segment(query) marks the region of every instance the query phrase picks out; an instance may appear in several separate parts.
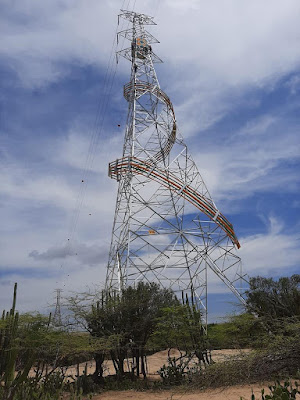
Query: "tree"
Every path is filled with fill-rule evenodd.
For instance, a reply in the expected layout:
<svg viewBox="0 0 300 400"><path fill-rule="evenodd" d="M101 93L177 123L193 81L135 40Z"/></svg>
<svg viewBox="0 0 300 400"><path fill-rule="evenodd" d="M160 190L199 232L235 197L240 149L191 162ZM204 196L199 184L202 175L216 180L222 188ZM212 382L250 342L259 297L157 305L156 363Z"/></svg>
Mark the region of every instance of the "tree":
<svg viewBox="0 0 300 400"><path fill-rule="evenodd" d="M264 320L269 326L270 329L276 321L289 318L292 319L298 319L300 316L300 275L294 275L292 276L279 278L277 282L271 278L256 277L250 279L250 287L247 293L247 308L248 310Z"/></svg>
<svg viewBox="0 0 300 400"><path fill-rule="evenodd" d="M211 324L208 328L208 336L210 345L214 348L243 348L256 346L261 340L261 335L265 333L259 318L249 312L237 315L229 316L228 321L220 324Z"/></svg>
<svg viewBox="0 0 300 400"><path fill-rule="evenodd" d="M253 313L263 329L265 333L265 337L261 336L261 344L270 342L270 335L273 335L273 339L274 343L279 340L279 336L286 337L293 335L292 332L299 330L300 316L300 274L289 277L281 277L276 281L272 278L255 277L250 280L250 286L247 292L247 308L249 312Z"/></svg>
<svg viewBox="0 0 300 400"><path fill-rule="evenodd" d="M108 349L118 376L124 376L124 360L130 354L132 358L134 369L137 376L141 373L146 377L145 358L146 353L145 351L146 343L156 327L157 319L162 313L162 309L168 306L179 304L173 292L167 289L161 288L158 284L140 282L134 287L129 287L122 290L121 294L114 292L112 293L102 292L100 300L95 303L92 307L91 312L86 314L85 318L89 332L94 336L107 339L109 343ZM104 354L96 356L99 365L96 374L101 379L103 371L101 365L104 359Z"/></svg>
<svg viewBox="0 0 300 400"><path fill-rule="evenodd" d="M194 354L198 358L199 362L210 363L207 354L207 340L202 323L201 312L195 305L192 298L190 301L187 296L182 303L162 309L162 314L158 319L156 329L152 337L153 344L161 348L177 348L181 354L178 360L185 358L193 358Z"/></svg>
<svg viewBox="0 0 300 400"><path fill-rule="evenodd" d="M135 360L136 372L137 376L141 372L145 378L146 375L145 366L145 347L149 338L156 328L157 319L162 313L162 309L168 306L172 306L179 303L172 291L162 288L158 284L152 283L151 284L140 282L135 288L129 287L123 291L121 304L122 312L125 318L126 329L129 334L130 346L133 358Z"/></svg>

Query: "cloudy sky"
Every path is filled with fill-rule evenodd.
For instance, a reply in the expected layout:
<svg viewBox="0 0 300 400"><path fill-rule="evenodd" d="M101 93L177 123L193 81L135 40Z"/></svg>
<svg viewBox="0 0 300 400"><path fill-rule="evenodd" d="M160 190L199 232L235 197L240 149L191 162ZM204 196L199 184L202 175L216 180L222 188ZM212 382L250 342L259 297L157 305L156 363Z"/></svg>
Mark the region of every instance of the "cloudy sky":
<svg viewBox="0 0 300 400"><path fill-rule="evenodd" d="M54 288L64 288L64 294L103 284L109 246L117 184L107 177L107 164L120 155L126 120L127 103L122 97L122 87L129 79L130 64L124 59L115 65L114 52L128 44L114 41L116 31L127 27L124 21L117 27L117 16L121 7L154 16L157 24L150 32L162 42L153 49L165 62L156 68L161 86L173 102L179 127L218 207L233 223L242 247L239 251L248 275L281 276L299 272L300 244L299 193L300 51L300 0L226 0L222 1L182 0L0 0L0 86L0 308L9 306L14 281L19 283L19 309L23 311L39 309L45 313L54 299ZM212 314L220 315L229 308L220 305L235 300L226 293L213 294L213 287L211 293Z"/></svg>

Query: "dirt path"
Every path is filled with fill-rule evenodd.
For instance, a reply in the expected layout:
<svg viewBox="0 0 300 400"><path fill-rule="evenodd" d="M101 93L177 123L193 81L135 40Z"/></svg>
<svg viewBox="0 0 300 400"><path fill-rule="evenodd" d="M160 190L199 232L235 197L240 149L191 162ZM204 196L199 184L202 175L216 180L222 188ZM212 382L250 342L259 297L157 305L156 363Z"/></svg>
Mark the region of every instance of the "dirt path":
<svg viewBox="0 0 300 400"><path fill-rule="evenodd" d="M250 400L251 396L252 390L257 397L260 398L261 389L268 386L268 384L262 385L257 384L253 385L234 386L227 388L210 389L204 391L184 392L179 390L175 390L155 392L147 391L148 392L126 391L109 391L93 397L93 400L165 400L206 400L210 399L217 400L240 400L241 395L246 400Z"/></svg>

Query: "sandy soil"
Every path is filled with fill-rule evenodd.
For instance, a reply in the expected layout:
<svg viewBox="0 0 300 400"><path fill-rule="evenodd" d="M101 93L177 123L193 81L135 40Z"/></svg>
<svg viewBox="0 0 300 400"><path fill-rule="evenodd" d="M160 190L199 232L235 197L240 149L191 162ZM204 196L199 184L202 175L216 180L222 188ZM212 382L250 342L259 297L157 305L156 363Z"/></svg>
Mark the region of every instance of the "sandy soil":
<svg viewBox="0 0 300 400"><path fill-rule="evenodd" d="M249 400L253 389L254 394L259 396L262 388L269 385L252 385L234 386L227 388L221 388L202 391L185 392L178 389L174 390L153 392L155 391L139 392L131 390L127 391L109 391L99 395L94 396L92 400L178 400L205 400L209 399L222 400L240 400L242 395L246 400ZM150 379L160 379L157 372L166 361L167 363L168 351L164 350L147 357L148 371ZM250 349L237 350L233 349L225 349L223 350L216 350L212 351L212 357L215 362L223 361L231 357L237 358L243 354L250 352ZM106 361L106 374L113 374L114 370L111 361ZM93 362L88 362L88 373L92 373L95 367ZM179 355L178 351L172 348L170 356L175 357ZM80 373L85 367L85 363L80 364ZM73 368L68 370L69 373L74 373L77 369Z"/></svg>
<svg viewBox="0 0 300 400"><path fill-rule="evenodd" d="M108 391L102 394L93 396L92 400L181 400L206 400L210 399L214 400L238 400L242 397L246 400L250 400L252 391L260 399L261 389L268 387L268 382L264 384L242 385L222 388L193 391L183 391L177 388L173 390L165 391L152 391L140 392L132 390L124 391ZM168 351L164 350L147 357L148 374L150 379L160 379L157 372L166 361L167 363ZM233 349L226 349L222 350L216 350L212 351L212 359L216 362L220 362L232 357L237 358L251 351L250 349L237 350ZM82 374L87 364L87 374L93 373L95 369L95 364L93 360L79 365L80 374ZM115 372L111 361L105 361L105 375L114 374ZM77 366L68 367L67 374L73 376L77 374ZM169 356L175 357L179 355L178 350L172 349ZM130 364L125 364L126 369L130 368ZM88 398L83 399L87 400Z"/></svg>
<svg viewBox="0 0 300 400"><path fill-rule="evenodd" d="M209 390L185 392L179 389L166 391L155 391L138 392L133 390L123 391L110 391L94 396L92 400L181 400L205 400L209 399L222 400L240 400L241 395L245 400L249 400L253 389L255 395L259 396L262 388L268 386L268 384L262 385L256 384L252 386L250 385L234 386L226 388L210 389ZM157 372L167 360L169 351L165 350L152 355L147 358L148 375L150 379L160 379ZM212 351L212 359L216 362L220 362L232 357L237 358L251 351L250 349L237 350L233 349L226 349L222 350L216 350ZM93 360L88 362L79 364L79 369L81 375L87 365L87 374L92 374L95 369L95 364ZM105 362L105 375L113 374L115 373L111 360ZM72 366L67 369L67 375L74 376L77 374L77 366ZM179 355L178 350L172 349L170 353L171 358ZM126 363L125 368L127 371L131 368L130 364Z"/></svg>
<svg viewBox="0 0 300 400"><path fill-rule="evenodd" d="M164 350L147 357L147 362L148 374L151 379L159 379L159 376L157 372L167 361L168 355L168 351ZM251 351L249 349L235 350L237 349L226 349L222 350L212 350L212 357L213 361L218 362L226 360L227 358L234 357L236 358ZM95 365L94 361L90 361L86 363L81 363L79 366L80 374L82 374L87 364L87 373L92 374L95 369ZM115 373L112 362L109 360L104 363L104 367L105 371L104 375L109 375ZM68 368L67 373L69 375L73 375L73 376L77 374L77 366L73 366ZM170 353L170 357L175 357L179 355L179 351L173 348ZM131 366L130 362L125 364L125 371L131 371Z"/></svg>
<svg viewBox="0 0 300 400"><path fill-rule="evenodd" d="M168 400L206 400L210 399L217 400L240 400L241 395L246 400L250 400L252 391L252 388L254 393L260 399L260 392L263 387L267 388L268 384L262 385L254 384L256 385L231 386L233 387L225 388L211 389L203 391L185 392L179 390L155 392L147 391L148 392L125 391L109 391L100 395L94 396L92 400Z"/></svg>

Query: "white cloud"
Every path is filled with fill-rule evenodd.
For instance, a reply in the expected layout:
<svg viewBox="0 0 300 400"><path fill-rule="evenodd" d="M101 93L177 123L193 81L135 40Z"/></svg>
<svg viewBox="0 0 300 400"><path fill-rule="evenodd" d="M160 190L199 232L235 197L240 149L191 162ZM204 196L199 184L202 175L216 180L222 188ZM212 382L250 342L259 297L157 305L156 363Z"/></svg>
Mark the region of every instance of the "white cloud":
<svg viewBox="0 0 300 400"><path fill-rule="evenodd" d="M0 209L1 229L0 249L2 270L18 270L22 281L22 275L30 276L33 270L46 274L50 271L60 276L61 272L59 268L61 264L70 264L76 269L81 269L83 265L98 268L104 265L107 261L117 185L115 181L110 180L107 174L108 161L114 160L114 154L119 148L113 145L115 140L102 140L103 148L98 151L95 165L89 163L90 171L85 174L85 181L81 183L82 168L86 160L88 139L83 131L80 137L71 130L69 139L53 141L52 146L52 159L47 159L41 170L37 169L29 163L25 168L23 160L16 160L7 154L0 164L3 173L0 178L1 192L1 205ZM79 284L74 274L69 280L70 289ZM40 154L49 152L46 147L40 150ZM104 279L105 273L98 277ZM80 144L82 151L77 148Z"/></svg>
<svg viewBox="0 0 300 400"><path fill-rule="evenodd" d="M112 130L108 138L104 138L101 135L102 132L93 131L89 138L83 129L73 129L73 127L64 139L59 138L57 145L56 151L51 153L52 162L62 165L60 166L75 168L79 170L83 170L87 169L92 172L99 173L107 176L108 168L108 164L118 158L122 152L123 138L123 131L113 132ZM96 134L101 134L98 141L96 137Z"/></svg>
<svg viewBox="0 0 300 400"><path fill-rule="evenodd" d="M107 254L108 250L105 246L101 245L94 244L88 245L84 243L79 243L74 240L71 243L69 242L62 246L53 246L49 248L45 251L41 252L34 250L29 253L29 257L33 258L36 261L62 261L68 258L73 258L71 262L76 264L93 266L98 265L102 260L107 258Z"/></svg>
<svg viewBox="0 0 300 400"><path fill-rule="evenodd" d="M296 95L299 92L300 88L300 76L299 74L291 77L286 84L286 88L287 86L290 90L290 92L292 95Z"/></svg>
<svg viewBox="0 0 300 400"><path fill-rule="evenodd" d="M35 176L34 178L32 171L21 170L21 168L16 168L11 172L6 169L5 173L1 178L2 195L11 195L15 198L45 202L49 204L53 203L61 206L66 203L70 204L74 197L74 193L67 183L61 177L50 175L41 177Z"/></svg>
<svg viewBox="0 0 300 400"><path fill-rule="evenodd" d="M290 169L286 163L299 159L300 155L297 136L293 125L289 126L289 122L284 116L267 114L250 120L241 130L229 135L227 139L207 148L200 148L198 152L193 151L195 160L215 200L222 201L239 199L250 196L258 192L268 192L276 190L280 187L284 187L285 192L296 191L299 184L297 171Z"/></svg>
<svg viewBox="0 0 300 400"><path fill-rule="evenodd" d="M67 1L57 1L44 0L42 7L37 5L36 1L27 0L23 2L15 2L13 8L9 3L10 11L8 16L4 15L7 19L2 26L2 44L0 48L0 53L10 61L10 65L14 68L25 86L44 86L50 82L58 80L68 72L67 63L73 62L85 65L98 63L107 59L111 47L117 12L117 3L112 4L107 1L100 2L92 0L87 8L86 2L82 1L75 3Z"/></svg>
<svg viewBox="0 0 300 400"><path fill-rule="evenodd" d="M257 83L262 79L283 73L285 69L294 68L299 62L299 29L297 21L297 15L299 11L299 3L293 0L283 3L279 1L251 2L233 0L220 3L200 1L196 3L165 1L160 8L159 29L164 37L162 44L163 50L175 60L186 64L186 72L185 77L189 76L191 72L197 70L199 74L197 81L214 76L218 85L229 81L232 85L240 84ZM176 26L176 34L175 36L171 26Z"/></svg>
<svg viewBox="0 0 300 400"><path fill-rule="evenodd" d="M28 277L17 274L11 274L8 279L1 280L0 285L0 299L1 307L7 310L11 307L11 302L14 282L18 282L17 308L20 312L35 311L41 311L47 314L52 310L55 303L55 297L54 288L63 288L63 297L67 298L75 292L83 292L98 284L100 288L104 287L100 284L105 277L105 267L101 266L97 268L86 266L85 268L64 270L59 276L49 276L45 278Z"/></svg>
<svg viewBox="0 0 300 400"><path fill-rule="evenodd" d="M298 16L300 8L298 0L263 2L256 0L249 2L237 0L229 0L223 3L191 0L160 0L157 15L158 26L148 28L161 42L154 50L166 61L158 70L162 85L176 106L175 110L180 127L185 137L195 134L212 125L233 109L247 88L268 85L300 65L300 46ZM115 28L121 30L127 28L127 22L121 18L119 28L117 28L117 17L122 1L103 1L91 0L88 5L82 0L75 2L52 0L43 0L43 7L38 6L34 0L27 0L22 2L15 2L2 25L2 41L0 47L0 54L8 60L10 66L16 70L23 85L30 87L42 86L61 79L69 73L70 64L94 65L101 70L106 67L110 58L115 32ZM138 11L151 14L155 12L153 2L149 0L138 0L134 8ZM119 62L119 73L124 72L129 75L129 62ZM128 1L125 6L133 7L133 1ZM127 45L121 41L119 47ZM295 88L296 82L289 83Z"/></svg>
<svg viewBox="0 0 300 400"><path fill-rule="evenodd" d="M1 263L7 269L22 271L9 276L1 290L0 300L2 304L9 298L14 280L19 281L19 296L23 309L36 309L41 302L51 301L53 288L63 286L67 290L80 290L91 282L104 282L106 258L108 252L117 185L107 177L107 163L120 156L122 136L110 131L110 139L101 139L102 146L92 150L93 163L89 162L90 174L82 186L78 171L85 165L90 139L83 128L74 125L65 138L53 139L49 167L46 172L40 173L31 166L9 158L9 152L2 162L1 187L1 217L3 237L0 245ZM244 99L244 93L251 87L267 87L270 91L277 79L299 66L300 54L298 17L300 8L299 0L254 1L229 0L225 2L190 0L159 0L157 18L158 26L148 28L162 42L153 49L166 61L158 70L162 86L174 103L180 129L185 137L195 135L218 122L241 102L256 102L255 98ZM0 7L7 9L1 18L2 40L0 46L0 58L5 58L9 66L17 71L21 84L28 88L45 87L67 75L72 65L94 65L102 72L109 59L120 1L85 1L53 0L12 2L5 0ZM224 213L230 201L247 197L259 191L272 191L281 186L287 190L296 190L297 175L285 167L285 162L299 158L297 135L284 115L267 113L249 121L243 128L223 141L211 143L207 148L197 139L198 147L191 151L213 197ZM286 233L274 217L267 233L243 238L240 252L249 273L272 274L299 262L298 243L294 235ZM150 14L155 10L151 0L137 0L136 10ZM32 269L50 272L54 275L46 278L29 278ZM300 80L296 76L287 84L293 95L298 89ZM80 220L68 228L78 204L81 208ZM71 231L72 235L72 251L62 258ZM121 62L118 67L128 76L130 65Z"/></svg>
<svg viewBox="0 0 300 400"><path fill-rule="evenodd" d="M285 225L273 216L269 220L269 231L265 234L260 234L254 235L241 239L242 246L239 252L248 273L253 276L258 275L283 275L288 274L289 268L297 266L300 262L299 235L288 233Z"/></svg>
<svg viewBox="0 0 300 400"><path fill-rule="evenodd" d="M158 36L162 43L157 50L167 62L166 70L170 73L173 87L186 90L186 95L192 88L194 93L200 88L211 87L212 80L222 92L222 86L229 85L257 84L262 80L280 75L299 65L300 55L298 15L300 6L298 0L263 2L256 0L250 2L235 0L227 1L222 3L190 0L180 1L161 0L157 19L158 27L151 28L154 35ZM21 77L26 84L35 84L57 79L65 72L63 64L72 60L85 64L107 64L116 27L117 15L122 1L90 1L88 6L84 0L75 2L52 0L45 0L42 7L32 0L6 4L11 10L3 16L1 54L11 57L20 73L24 68L25 76ZM153 12L153 2L149 0L141 0L136 3L135 10L148 13ZM178 74L177 84L174 83L176 74ZM134 2L128 2L132 8ZM121 22L126 29L126 23Z"/></svg>

